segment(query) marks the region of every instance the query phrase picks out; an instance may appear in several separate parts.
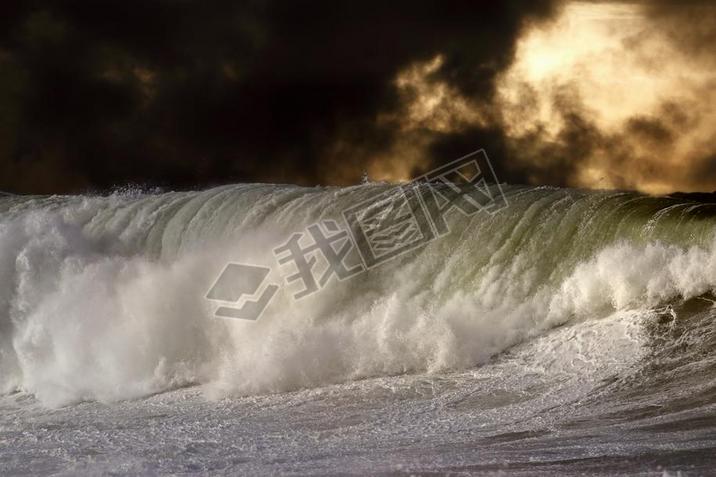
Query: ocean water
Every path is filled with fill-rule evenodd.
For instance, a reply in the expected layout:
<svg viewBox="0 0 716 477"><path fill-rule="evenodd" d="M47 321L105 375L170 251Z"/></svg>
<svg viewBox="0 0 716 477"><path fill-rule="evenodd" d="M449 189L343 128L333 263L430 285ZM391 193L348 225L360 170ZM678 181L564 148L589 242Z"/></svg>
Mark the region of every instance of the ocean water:
<svg viewBox="0 0 716 477"><path fill-rule="evenodd" d="M258 184L226 186L205 191L156 193L129 190L108 196L0 197L0 475L313 474L385 474L468 473L496 475L716 475L716 307L716 205L680 198L658 198L623 192L594 192L548 188L505 187L509 206L491 215L483 212L467 217L455 209L447 216L451 233L347 280L330 279L320 291L298 301L291 296L301 287L287 282L272 250L316 222L341 219L343 210L390 190L388 185L368 184L347 188L310 188ZM265 265L281 288L258 321L215 318L216 304L205 295L228 262Z"/></svg>

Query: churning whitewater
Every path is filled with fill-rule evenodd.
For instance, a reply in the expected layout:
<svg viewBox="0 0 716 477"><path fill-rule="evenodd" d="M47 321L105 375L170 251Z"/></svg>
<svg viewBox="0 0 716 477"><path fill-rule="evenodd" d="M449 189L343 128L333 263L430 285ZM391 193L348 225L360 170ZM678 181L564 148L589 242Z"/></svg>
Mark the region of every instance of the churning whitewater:
<svg viewBox="0 0 716 477"><path fill-rule="evenodd" d="M0 199L0 387L5 394L19 390L35 395L44 405L55 407L88 400L107 402L137 398L189 385L200 385L209 398L288 391L381 376L466 370L480 365L516 345L530 341L562 325L586 322L598 327L600 321L617 313L640 312L645 316L660 308L708 297L716 288L716 256L714 252L714 206L667 198L651 198L632 193L575 191L547 188L511 188L506 192L510 207L492 215L481 213L467 219L456 209L449 217L451 234L347 281L332 280L323 290L304 300L293 301L289 293L281 293L258 322L215 319L205 293L227 262L272 263L272 249L311 223L326 219L339 220L343 209L386 190L390 186L370 184L347 188L306 188L270 185L234 185L201 192L145 193L132 191L104 197L6 197ZM616 362L647 351L651 337L634 338L624 356L609 356ZM573 356L550 355L534 359L573 360ZM596 346L611 346L609 337Z"/></svg>
<svg viewBox="0 0 716 477"><path fill-rule="evenodd" d="M329 280L320 291L298 301L276 267L273 249L314 222L341 219L343 210L391 190L389 185L366 184L347 188L307 188L273 185L232 185L199 192L151 193L128 191L104 197L0 197L0 443L0 466L9 472L145 474L199 472L218 474L286 472L335 474L349 468L358 473L427 471L510 471L527 475L582 472L630 473L680 469L710 469L715 454L716 342L714 295L716 289L715 206L684 198L658 198L623 192L593 192L548 188L506 187L507 207L490 215L486 211L467 217L455 208L447 216L451 233L347 280ZM270 266L270 279L283 286L258 321L216 318L207 293L228 262Z"/></svg>

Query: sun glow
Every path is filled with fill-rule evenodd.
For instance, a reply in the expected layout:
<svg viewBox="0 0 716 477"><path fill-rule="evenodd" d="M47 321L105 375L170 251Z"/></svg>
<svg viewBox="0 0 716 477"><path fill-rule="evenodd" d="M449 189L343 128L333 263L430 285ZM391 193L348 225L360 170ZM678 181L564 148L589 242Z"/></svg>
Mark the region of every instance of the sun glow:
<svg viewBox="0 0 716 477"><path fill-rule="evenodd" d="M508 135L517 139L537 134L545 141L560 142L576 117L589 118L589 125L607 139L619 136L636 156L633 164L616 164L607 149L592 151L593 156L577 172L570 185L590 187L631 187L656 194L673 190L675 177L666 177L644 172L655 167L665 169L679 166L700 155L704 144L713 140L714 110L702 106L716 103L712 86L716 78L712 68L679 51L665 34L648 21L642 4L627 4L574 2L566 5L560 15L549 24L533 26L518 42L514 64L501 77L498 84L498 103ZM625 132L649 121L658 122L680 133L669 141L653 141L637 134L625 139ZM679 121L685 117L693 119L688 129ZM584 162L585 158L573 158Z"/></svg>

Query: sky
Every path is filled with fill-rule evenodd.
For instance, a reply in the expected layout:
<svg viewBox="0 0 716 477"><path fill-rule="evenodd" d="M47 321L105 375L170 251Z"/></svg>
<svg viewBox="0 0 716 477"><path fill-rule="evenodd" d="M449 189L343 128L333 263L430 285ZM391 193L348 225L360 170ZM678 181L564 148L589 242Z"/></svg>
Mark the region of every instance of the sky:
<svg viewBox="0 0 716 477"><path fill-rule="evenodd" d="M716 190L716 11L716 2L702 0L617 2L548 0L466 1L280 1L262 0L201 2L186 0L122 1L7 1L0 4L0 190L18 193L98 193L129 186L194 189L235 182L275 182L308 185L350 185L364 180L402 182L475 150L485 148L502 182L600 189L630 189L652 194Z"/></svg>

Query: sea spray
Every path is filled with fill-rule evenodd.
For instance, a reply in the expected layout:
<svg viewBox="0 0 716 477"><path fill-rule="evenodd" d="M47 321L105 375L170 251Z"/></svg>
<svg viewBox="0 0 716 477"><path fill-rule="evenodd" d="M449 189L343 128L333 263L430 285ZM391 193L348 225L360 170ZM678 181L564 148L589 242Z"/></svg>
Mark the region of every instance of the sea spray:
<svg viewBox="0 0 716 477"><path fill-rule="evenodd" d="M112 401L138 397L191 384L201 385L210 397L286 391L377 376L470 369L515 346L535 339L562 324L604 319L614 313L649 309L711 293L716 287L716 258L714 254L714 206L678 198L657 198L628 193L517 187L506 188L510 206L497 214L479 213L467 219L456 210L449 216L450 234L346 281L331 280L320 292L296 302L291 285L284 282L272 250L308 225L327 219L340 221L345 208L385 192L390 185L368 184L347 188L305 188L275 185L235 185L197 192L143 193L125 192L103 197L7 197L0 199L0 387L5 393L18 388L35 394L47 405L55 406L82 400ZM282 288L259 321L218 320L205 293L228 262L246 262L267 265Z"/></svg>

